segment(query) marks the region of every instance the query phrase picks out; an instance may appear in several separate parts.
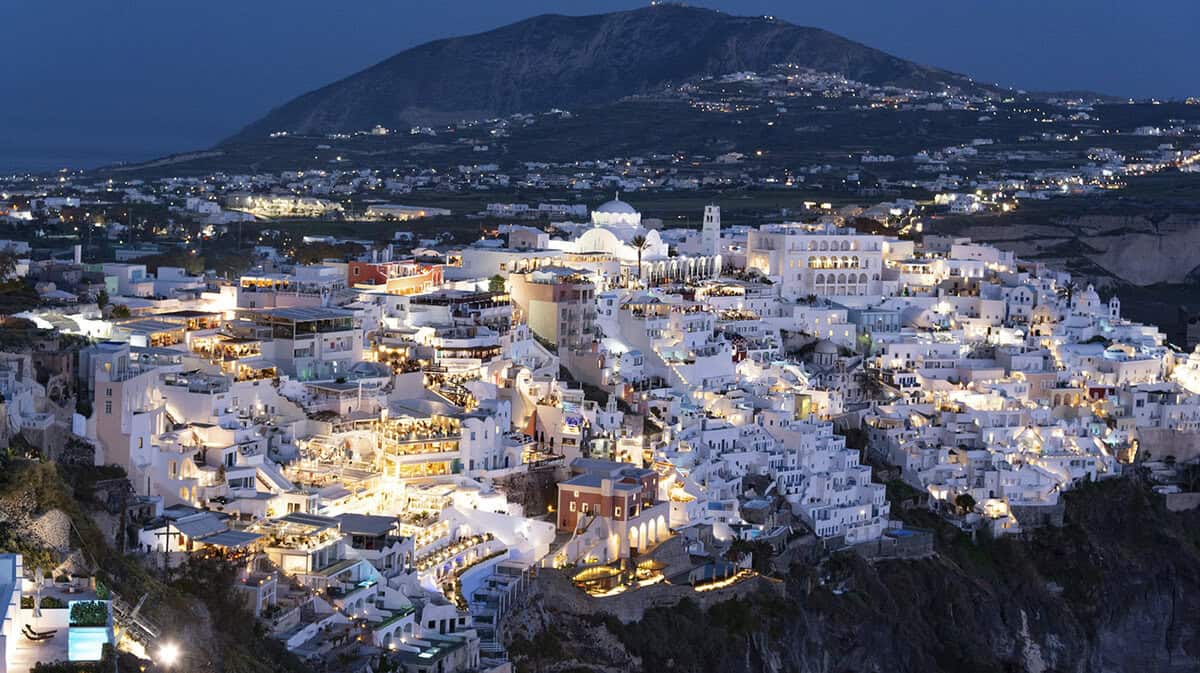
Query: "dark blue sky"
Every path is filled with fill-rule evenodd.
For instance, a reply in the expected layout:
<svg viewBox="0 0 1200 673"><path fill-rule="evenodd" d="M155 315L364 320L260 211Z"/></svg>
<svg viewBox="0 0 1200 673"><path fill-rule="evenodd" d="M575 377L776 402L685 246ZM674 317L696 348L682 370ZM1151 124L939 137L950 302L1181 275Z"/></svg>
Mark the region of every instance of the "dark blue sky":
<svg viewBox="0 0 1200 673"><path fill-rule="evenodd" d="M430 39L485 30L540 13L596 13L648 4L621 0L289 0L205 0L196 3L165 0L6 0L0 50L3 102L0 106L0 169L42 169L138 159L211 145L282 102ZM1088 89L1138 97L1200 95L1200 75L1192 33L1200 26L1200 0L858 0L705 0L693 3L739 14L771 14L797 24L818 26L908 59L970 74L977 79L1030 89Z"/></svg>

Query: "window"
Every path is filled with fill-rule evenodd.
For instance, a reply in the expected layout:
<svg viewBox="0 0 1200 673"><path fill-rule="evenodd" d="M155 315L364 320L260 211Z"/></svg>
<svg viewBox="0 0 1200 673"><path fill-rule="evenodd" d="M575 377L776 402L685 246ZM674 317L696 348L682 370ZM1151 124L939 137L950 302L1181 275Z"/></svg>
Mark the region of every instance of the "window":
<svg viewBox="0 0 1200 673"><path fill-rule="evenodd" d="M576 502L572 501L569 504L569 511L572 512L576 512Z"/></svg>
<svg viewBox="0 0 1200 673"><path fill-rule="evenodd" d="M617 518L621 518L622 514L622 509L620 506L616 506L614 510L614 517Z"/></svg>
<svg viewBox="0 0 1200 673"><path fill-rule="evenodd" d="M107 397L111 397L112 395L112 389L113 388L110 387L106 388L106 395Z"/></svg>
<svg viewBox="0 0 1200 673"><path fill-rule="evenodd" d="M112 400L105 400L105 414L109 416L112 412Z"/></svg>

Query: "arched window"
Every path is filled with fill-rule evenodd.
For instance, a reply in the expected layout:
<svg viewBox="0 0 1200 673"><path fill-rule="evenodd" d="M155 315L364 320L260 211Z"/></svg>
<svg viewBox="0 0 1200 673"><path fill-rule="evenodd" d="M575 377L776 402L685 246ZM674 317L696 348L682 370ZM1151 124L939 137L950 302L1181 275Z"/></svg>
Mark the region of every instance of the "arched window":
<svg viewBox="0 0 1200 673"><path fill-rule="evenodd" d="M868 279L867 274L864 273L859 275L859 282L864 284L868 282Z"/></svg>
<svg viewBox="0 0 1200 673"><path fill-rule="evenodd" d="M844 284L846 281L846 276L843 272L842 274L838 274L837 278L837 282L840 284Z"/></svg>
<svg viewBox="0 0 1200 673"><path fill-rule="evenodd" d="M823 240L820 242L820 246L819 249L823 251L829 250L829 245L828 241Z"/></svg>
<svg viewBox="0 0 1200 673"><path fill-rule="evenodd" d="M824 274L820 273L819 272L816 276L815 282L818 284L822 284L825 282L825 278Z"/></svg>

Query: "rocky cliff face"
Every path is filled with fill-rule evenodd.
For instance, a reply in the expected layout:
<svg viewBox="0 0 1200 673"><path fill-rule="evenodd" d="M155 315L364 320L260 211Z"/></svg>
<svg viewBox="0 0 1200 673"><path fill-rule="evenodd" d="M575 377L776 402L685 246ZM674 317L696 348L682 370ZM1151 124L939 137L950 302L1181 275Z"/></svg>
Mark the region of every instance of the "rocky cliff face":
<svg viewBox="0 0 1200 673"><path fill-rule="evenodd" d="M701 76L764 69L774 64L790 63L874 84L892 84L941 90L944 86L973 92L981 87L963 76L914 64L818 29L757 17L735 17L704 9L664 5L624 12L580 17L545 15L477 35L436 41L403 52L364 71L290 101L248 127L230 141L250 141L279 130L306 133L371 129L376 124L394 127L438 123L609 102Z"/></svg>
<svg viewBox="0 0 1200 673"><path fill-rule="evenodd" d="M521 671L682 671L838 673L844 671L905 672L1179 672L1200 670L1200 512L1170 513L1140 483L1122 480L1089 487L1069 496L1065 528L1039 531L1023 539L972 544L946 528L940 530L937 556L923 560L868 563L854 556L836 556L818 568L794 566L786 578L786 591L763 591L704 606L688 599L675 606L650 608L638 622L624 623L598 607L578 608L578 602L558 600L562 585L539 579L539 594L508 621L511 652Z"/></svg>
<svg viewBox="0 0 1200 673"><path fill-rule="evenodd" d="M1050 223L1000 227L986 221L964 229L963 233L980 242L990 242L1015 252L1022 258L1042 260L1053 267L1079 270L1092 275L1107 275L1116 280L1138 286L1195 281L1200 267L1200 214L1187 212L1156 215L1152 214L1120 215L1094 214L1054 218Z"/></svg>

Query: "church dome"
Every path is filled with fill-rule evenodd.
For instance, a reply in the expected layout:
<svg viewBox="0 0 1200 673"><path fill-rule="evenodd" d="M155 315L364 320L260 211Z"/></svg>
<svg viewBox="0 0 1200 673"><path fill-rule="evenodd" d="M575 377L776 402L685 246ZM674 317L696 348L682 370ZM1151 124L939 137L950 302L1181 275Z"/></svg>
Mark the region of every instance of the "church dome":
<svg viewBox="0 0 1200 673"><path fill-rule="evenodd" d="M599 213L629 215L634 215L638 212L628 203L617 198L609 201L596 208L594 212Z"/></svg>
<svg viewBox="0 0 1200 673"><path fill-rule="evenodd" d="M826 339L822 339L816 343L814 350L814 354L823 355L838 355L839 351L838 346L830 340Z"/></svg>
<svg viewBox="0 0 1200 673"><path fill-rule="evenodd" d="M603 204L592 211L591 218L594 225L604 227L629 227L638 228L641 224L641 215L634 207L620 199L618 194L616 198Z"/></svg>
<svg viewBox="0 0 1200 673"><path fill-rule="evenodd" d="M827 339L821 339L815 345L812 356L812 363L818 367L827 367L832 366L837 362L839 351L838 346L833 342Z"/></svg>

